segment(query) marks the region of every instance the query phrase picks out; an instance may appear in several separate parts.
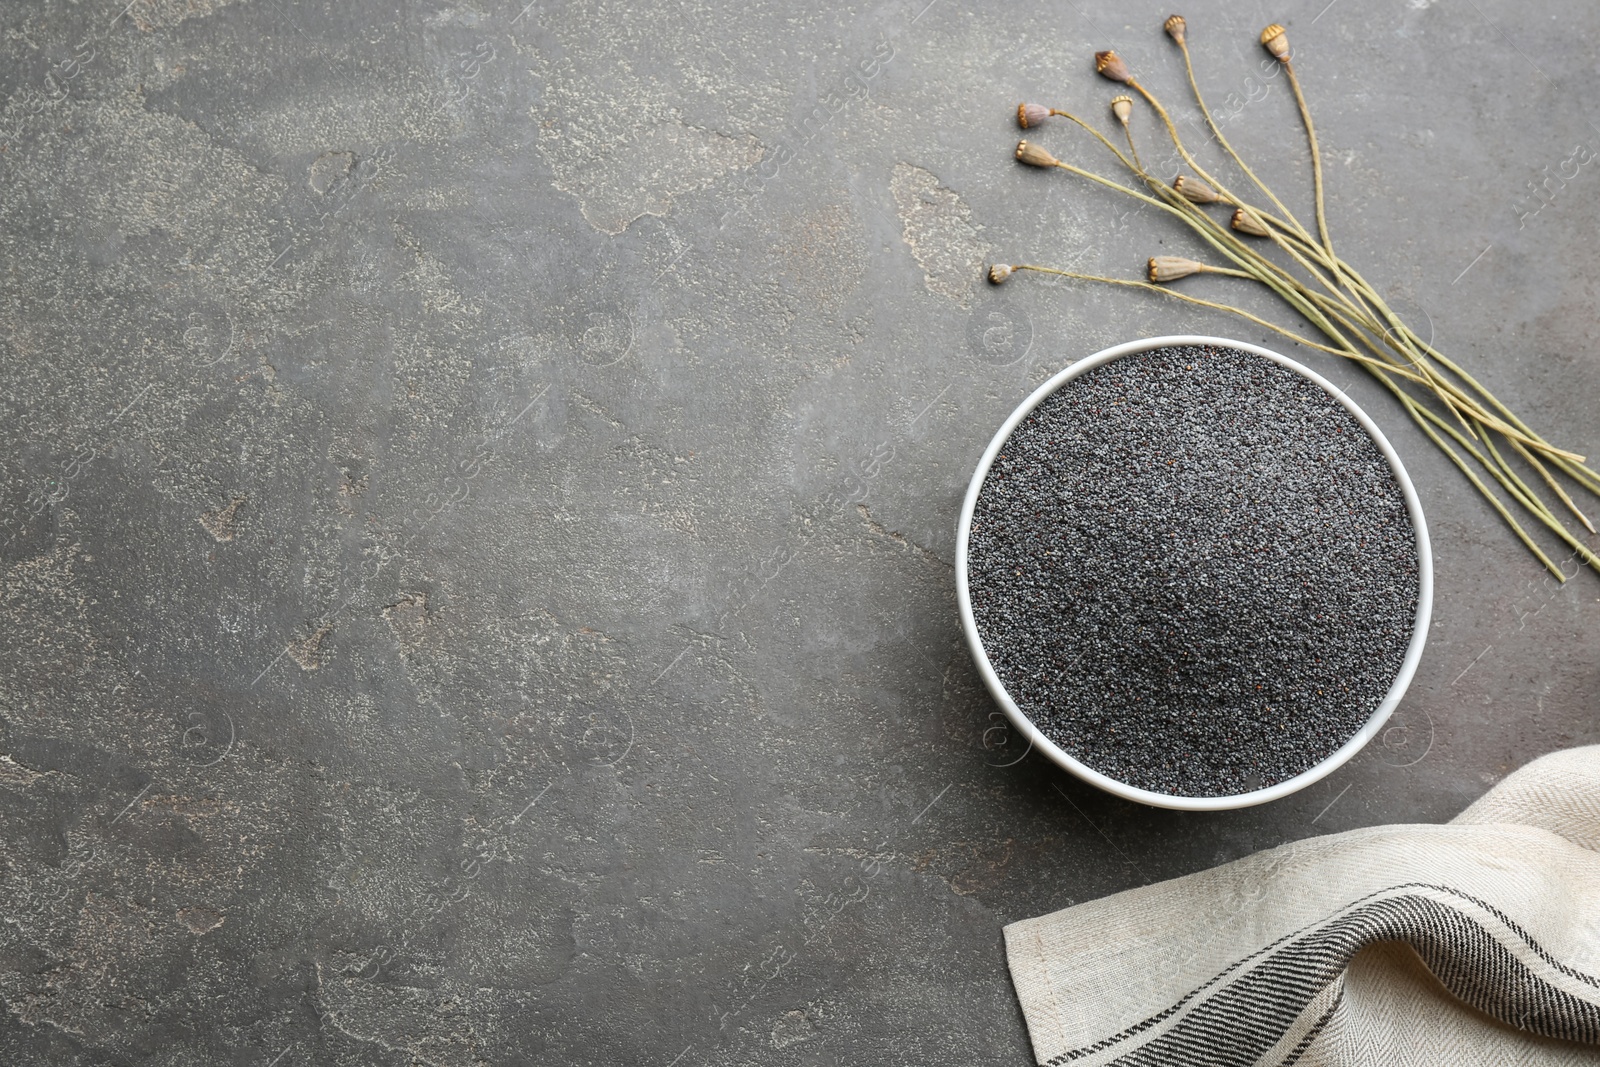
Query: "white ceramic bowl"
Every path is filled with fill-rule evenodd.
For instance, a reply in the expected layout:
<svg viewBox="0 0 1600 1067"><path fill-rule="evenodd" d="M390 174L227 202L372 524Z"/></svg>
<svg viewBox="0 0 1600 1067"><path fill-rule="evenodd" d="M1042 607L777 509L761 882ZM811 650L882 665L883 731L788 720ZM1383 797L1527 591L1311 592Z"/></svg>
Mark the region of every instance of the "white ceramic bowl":
<svg viewBox="0 0 1600 1067"><path fill-rule="evenodd" d="M1396 452L1373 421L1339 389L1311 370L1279 354L1252 344L1223 338L1185 335L1151 338L1118 345L1083 359L1050 378L1009 415L998 431L977 465L961 510L957 532L957 593L962 623L978 669L989 690L1016 728L1040 751L1077 777L1125 799L1163 808L1206 811L1246 807L1278 799L1318 781L1348 761L1384 726L1410 683L1424 647L1431 614L1432 586L1431 550L1427 530L1416 491ZM994 460L1016 426L1048 396L1065 383L1091 369L1126 355L1167 347L1198 345L1235 349L1264 357L1318 384L1348 410L1372 438L1389 463L1402 492L1415 533L1418 556L1418 604L1411 637L1401 666L1387 693L1364 726L1338 750L1313 767L1289 779L1259 790L1229 796L1203 797L1174 796L1138 788L1109 777L1069 755L1047 738L1019 708L996 674L985 651L972 610L967 572L970 525L980 490Z"/></svg>

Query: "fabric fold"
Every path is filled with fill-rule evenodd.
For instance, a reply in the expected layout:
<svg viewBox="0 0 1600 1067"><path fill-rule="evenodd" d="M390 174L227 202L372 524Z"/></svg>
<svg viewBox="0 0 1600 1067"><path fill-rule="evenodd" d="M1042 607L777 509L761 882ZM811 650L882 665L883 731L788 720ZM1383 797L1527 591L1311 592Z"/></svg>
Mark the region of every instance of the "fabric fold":
<svg viewBox="0 0 1600 1067"><path fill-rule="evenodd" d="M1132 890L1011 925L1005 929L1008 961L1038 1062L1053 1065L1260 1065L1600 1063L1600 745L1544 756L1504 780L1450 824L1382 826L1295 842L1193 875Z"/></svg>

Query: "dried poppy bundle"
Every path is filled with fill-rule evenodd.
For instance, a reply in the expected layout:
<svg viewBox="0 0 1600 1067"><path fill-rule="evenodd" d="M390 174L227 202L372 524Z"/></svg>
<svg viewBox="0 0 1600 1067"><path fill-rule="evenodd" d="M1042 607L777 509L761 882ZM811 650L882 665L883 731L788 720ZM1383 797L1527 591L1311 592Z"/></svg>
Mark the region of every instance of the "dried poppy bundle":
<svg viewBox="0 0 1600 1067"><path fill-rule="evenodd" d="M1179 175L1170 185L1151 174L1141 162L1132 134L1133 96L1116 96L1110 107L1126 138L1126 154L1090 123L1068 111L1031 104L1018 106L1019 125L1031 130L1053 117L1066 118L1088 132L1136 178L1137 189L1061 159L1035 142L1018 144L1015 158L1031 166L1063 170L1144 202L1183 224L1229 265L1161 255L1148 259L1145 280L1106 277L1027 264L996 264L989 270L989 281L1000 285L1024 270L1159 292L1185 302L1230 312L1304 345L1357 362L1389 389L1426 435L1453 461L1539 561L1563 582L1568 577L1529 534L1512 509L1532 518L1571 548L1575 558L1600 573L1600 558L1563 521L1535 485L1540 483L1592 535L1596 529L1575 502L1568 486L1600 496L1600 475L1578 454L1556 447L1532 429L1467 372L1420 337L1400 319L1371 284L1337 254L1327 228L1320 148L1284 26L1275 24L1262 31L1258 42L1280 65L1297 104L1310 149L1316 232L1307 229L1245 163L1217 126L1199 90L1187 41L1187 20L1173 14L1162 27L1182 53L1193 97L1219 147L1267 203L1254 205L1200 165L1191 155L1168 111L1113 51L1095 53L1095 70L1105 78L1128 87L1154 112L1190 174ZM1231 305L1203 299L1167 287L1166 283L1203 272L1259 282L1315 327L1322 343ZM1205 211L1216 204L1232 212L1224 223ZM1485 471L1505 495L1497 494L1481 473ZM1265 254L1269 247L1285 257L1287 264Z"/></svg>

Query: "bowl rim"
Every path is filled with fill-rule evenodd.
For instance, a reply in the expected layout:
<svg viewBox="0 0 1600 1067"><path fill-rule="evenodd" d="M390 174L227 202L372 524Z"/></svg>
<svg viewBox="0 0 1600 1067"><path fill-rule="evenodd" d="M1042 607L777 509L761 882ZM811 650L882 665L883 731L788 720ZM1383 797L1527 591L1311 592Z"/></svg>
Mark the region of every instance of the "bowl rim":
<svg viewBox="0 0 1600 1067"><path fill-rule="evenodd" d="M1383 728L1406 691L1420 661L1429 626L1433 594L1431 545L1419 498L1400 457L1374 421L1340 389L1314 371L1277 352L1246 342L1208 335L1169 335L1125 342L1076 361L1041 384L1005 419L979 460L962 505L956 531L956 582L961 622L976 665L989 691L1011 722L1038 749L1058 765L1084 781L1124 799L1154 807L1194 811L1228 810L1258 805L1286 796L1317 782L1345 764ZM1401 665L1385 696L1366 723L1335 752L1302 773L1262 789L1223 797L1187 797L1145 790L1110 777L1077 760L1049 740L1018 707L995 672L985 652L972 609L968 581L968 554L970 527L979 492L996 456L1017 425L1047 397L1071 380L1095 368L1122 357L1161 348L1184 346L1228 347L1266 358L1316 383L1355 417L1387 460L1401 490L1415 533L1419 582L1417 608L1410 639Z"/></svg>

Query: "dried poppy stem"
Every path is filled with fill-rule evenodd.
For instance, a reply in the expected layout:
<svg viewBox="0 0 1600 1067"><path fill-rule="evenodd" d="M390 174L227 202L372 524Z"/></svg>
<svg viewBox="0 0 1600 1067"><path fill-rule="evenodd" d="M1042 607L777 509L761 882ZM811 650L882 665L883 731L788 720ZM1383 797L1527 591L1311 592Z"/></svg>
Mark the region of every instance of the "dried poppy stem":
<svg viewBox="0 0 1600 1067"><path fill-rule="evenodd" d="M1554 458L1558 458L1576 466L1576 471L1568 471L1569 475L1593 491L1600 493L1600 475L1584 466L1585 459L1577 454L1554 448L1531 429L1477 380L1430 344L1424 342L1392 312L1373 287L1357 272L1341 259L1337 262L1343 272L1381 313L1396 335L1426 354L1464 382L1495 409L1529 441Z"/></svg>
<svg viewBox="0 0 1600 1067"><path fill-rule="evenodd" d="M1154 283L1174 281L1194 274L1209 273L1255 280L1256 276L1252 272L1228 268L1220 267L1182 257L1170 256L1156 256L1149 259L1147 263L1147 272L1148 280Z"/></svg>
<svg viewBox="0 0 1600 1067"><path fill-rule="evenodd" d="M1391 323L1390 328L1397 331L1399 352L1413 365L1418 366L1434 387L1442 402L1470 433L1476 434L1467 418L1460 409L1460 401L1467 400L1471 406L1478 406L1432 368L1418 351L1408 350L1409 331L1403 331L1403 325L1374 292L1363 284L1365 292L1357 293L1359 297L1374 300L1380 313ZM1576 454L1557 449L1537 437L1523 427L1512 429L1506 428L1506 424L1485 412L1480 412L1480 416L1487 416L1487 422L1512 437L1520 437L1530 445L1548 453L1553 458L1560 458L1572 461L1582 462L1582 458ZM1320 272L1289 244L1285 242L1278 242L1287 251L1335 297L1343 304L1363 318L1368 317L1367 309L1354 301L1329 281L1321 276ZM1327 257L1326 251L1311 243L1307 236L1305 250L1336 269L1347 266L1335 257ZM1289 278L1282 270L1250 250L1241 248L1245 256L1253 256L1261 265L1283 277ZM1372 332L1389 340L1389 332L1373 324ZM1280 290L1280 294L1297 306L1297 310L1306 313L1305 308ZM1309 296L1313 292L1290 279L1303 295ZM1348 290L1356 291L1347 278L1341 278ZM1125 81L1137 88L1137 84L1130 74ZM1275 288L1279 288L1266 278L1259 279ZM1199 215L1210 223L1209 216ZM1206 202L1203 194L1199 199ZM1149 181L1148 176L1140 172ZM1152 101L1159 108L1159 103ZM1081 120L1075 120L1084 125ZM1206 193L1212 192L1207 188ZM1317 317L1310 315L1313 320Z"/></svg>
<svg viewBox="0 0 1600 1067"><path fill-rule="evenodd" d="M1306 303L1313 298L1327 310L1337 310L1342 318L1353 313L1362 323L1371 321L1364 308L1355 307L1337 290L1327 286L1339 303L1334 305L1240 242L1194 205L1193 198L1180 196L1162 186L1146 173L1140 172L1142 178L1173 205L1173 211L1203 238L1245 268L1299 311L1319 325L1330 338L1353 349L1328 322ZM1437 390L1441 386L1430 379L1437 377L1423 363L1424 382ZM1467 425L1448 394L1441 393L1442 401ZM1299 259L1309 272L1315 273L1314 267ZM1374 325L1371 330L1379 335L1383 332ZM1413 354L1409 362L1418 363L1418 358ZM1444 388L1452 388L1448 382L1443 382Z"/></svg>
<svg viewBox="0 0 1600 1067"><path fill-rule="evenodd" d="M1424 342L1396 319L1398 327L1412 342L1478 393L1510 422L1534 440L1544 444L1548 444L1472 376L1428 343ZM1584 460L1579 459L1574 462L1557 463L1566 474L1600 495L1600 474L1583 465ZM1381 305L1381 300L1359 274L1341 261L1341 265L1349 276L1355 279ZM1562 456L1572 456L1570 452Z"/></svg>
<svg viewBox="0 0 1600 1067"><path fill-rule="evenodd" d="M1473 377L1429 345L1421 342L1412 333L1411 338L1435 359L1479 393L1513 425L1542 446L1556 460L1556 465L1576 481L1600 495L1600 475L1584 464L1586 460L1571 453L1550 449L1547 442L1531 429Z"/></svg>
<svg viewBox="0 0 1600 1067"><path fill-rule="evenodd" d="M1314 291L1307 291L1310 298L1356 330L1364 330L1389 345L1391 354L1402 356L1406 363L1423 374L1442 402L1473 437L1479 437L1473 422L1485 423L1499 429L1504 426L1509 439L1515 440L1522 432L1509 427L1484 409L1478 400L1436 371L1419 352L1390 338L1388 333L1370 313L1349 302L1337 303ZM1358 334L1366 346L1377 354L1382 351L1364 335Z"/></svg>
<svg viewBox="0 0 1600 1067"><path fill-rule="evenodd" d="M1596 529L1555 476L1559 473L1600 496L1600 474L1586 466L1583 456L1557 448L1538 435L1477 381L1406 327L1371 284L1335 254L1327 226L1320 149L1281 25L1267 28L1260 42L1286 70L1311 146L1318 235L1313 237L1244 162L1216 126L1200 94L1186 42L1186 22L1174 15L1164 27L1183 51L1191 88L1219 143L1280 213L1274 215L1242 200L1196 162L1162 103L1136 80L1125 62L1111 52L1096 53L1096 72L1132 88L1157 112L1180 156L1196 177L1181 176L1170 187L1144 170L1130 126L1132 100L1125 96L1114 99L1111 111L1125 131L1126 154L1089 123L1068 112L1029 105L1018 107L1019 123L1026 128L1049 116L1063 116L1090 133L1147 188L1147 194L1060 159L1038 145L1018 144L1017 159L1030 165L1063 169L1137 199L1175 217L1233 266L1219 266L1175 256L1156 257L1148 263L1148 281L1135 281L1036 266L994 265L989 278L999 284L1021 269L1133 288L1153 289L1185 302L1234 314L1306 346L1358 362L1394 394L1423 431L1457 465L1530 551L1562 582L1568 577L1556 567L1466 458L1483 467L1510 499L1563 541L1590 567L1600 572L1600 556L1574 537L1506 457L1514 454L1528 464L1588 531ZM1196 273L1217 273L1261 283L1316 327L1330 344L1317 343L1236 307L1175 292L1161 284ZM1251 246L1242 236L1266 238L1306 273L1304 280ZM1400 386L1403 382L1424 388L1459 424L1459 429ZM1218 202L1235 208L1227 226L1203 209ZM1492 435L1503 436L1513 452L1502 454Z"/></svg>
<svg viewBox="0 0 1600 1067"><path fill-rule="evenodd" d="M1553 512L1505 461L1498 448L1495 447L1492 434L1483 433L1474 435L1482 444L1485 451L1493 461L1489 466L1490 471L1530 510L1543 520L1554 521L1555 517Z"/></svg>
<svg viewBox="0 0 1600 1067"><path fill-rule="evenodd" d="M1249 249L1207 215L1196 208L1189 197L1180 195L1182 182L1175 183L1180 189L1169 189L1144 170L1137 160L1131 161L1118 150L1094 127L1070 112L1052 109L1052 113L1069 119L1092 134L1128 168L1141 178L1149 188L1168 203L1164 204L1085 170L1063 163L1032 145L1018 147L1018 160L1035 165L1059 166L1162 208L1177 217L1225 255L1254 274L1298 310L1314 321L1320 317L1284 286L1299 288L1299 283L1279 267ZM1286 245L1286 250L1335 295L1340 295L1310 263ZM1338 341L1337 332L1329 326L1326 331ZM1169 119L1167 125L1175 140L1177 135ZM1181 140L1175 141L1182 152ZM1126 75L1125 67L1119 72Z"/></svg>
<svg viewBox="0 0 1600 1067"><path fill-rule="evenodd" d="M1142 170L1134 170L1153 191L1159 194L1166 202L1141 194L1118 183L1051 157L1052 164L1137 198L1176 217L1225 256L1280 295L1284 300L1311 320L1328 336L1344 348L1335 351L1355 351L1334 325L1314 307L1309 304L1295 288L1296 283L1280 269L1246 247L1224 228L1176 191L1165 186ZM1080 120L1075 120L1089 129L1128 166L1133 167L1106 139ZM1023 152L1019 146L1019 160Z"/></svg>
<svg viewBox="0 0 1600 1067"><path fill-rule="evenodd" d="M1564 504L1579 520L1592 535L1599 532L1591 521L1576 504L1571 497L1549 471L1547 467L1521 443L1514 438L1510 439L1512 446L1525 461L1529 463Z"/></svg>
<svg viewBox="0 0 1600 1067"><path fill-rule="evenodd" d="M1205 103L1195 75L1191 56L1186 39L1186 25L1181 16L1173 15L1166 24L1167 31L1179 47L1183 55L1187 76L1197 104L1214 136L1233 161L1250 180L1273 204L1289 224L1301 235L1310 240L1309 234L1288 209L1256 175L1232 146L1223 133ZM1172 32L1176 21L1178 32ZM1264 225L1263 232L1257 235L1266 236Z"/></svg>
<svg viewBox="0 0 1600 1067"><path fill-rule="evenodd" d="M1246 203L1210 174L1195 160L1183 142L1176 125L1161 102L1134 77L1124 61L1113 52L1096 53L1096 70L1105 77L1128 85L1140 94L1162 119L1174 146L1184 160L1219 196L1221 201L1253 211ZM1309 246L1312 242L1312 238L1300 227L1300 232ZM1331 258L1331 254L1319 248L1317 256ZM1292 249L1282 241L1278 241L1279 246L1292 253ZM1338 272L1335 267L1332 272L1338 281ZM1320 272L1312 271L1320 280ZM1332 283L1324 283L1335 289Z"/></svg>
<svg viewBox="0 0 1600 1067"><path fill-rule="evenodd" d="M1329 324L1305 304L1306 299L1314 297L1326 305L1326 300L1305 287L1281 270L1231 237L1213 219L1194 208L1195 196L1182 195L1181 182L1176 190L1169 190L1124 157L1095 129L1076 116L1064 111L1055 111L1091 132L1126 165L1133 169L1155 191L1162 194L1169 203L1164 209L1177 216L1220 251L1249 271L1248 275L1268 285L1293 306L1315 322L1332 338L1352 349ZM1424 375L1421 380L1435 390L1444 404L1470 433L1477 434L1458 405L1462 401L1475 408L1479 406L1436 373L1415 351L1400 353ZM1156 202L1125 187L1059 160L1031 145L1026 150L1019 146L1018 158L1028 162L1024 155L1039 157L1040 165L1054 165L1090 178L1151 203ZM1356 315L1376 335L1388 337L1363 308L1356 306L1324 280L1323 284L1343 303L1339 311ZM1521 436L1535 447L1560 452L1511 428L1480 408L1473 417L1486 422L1512 437ZM1223 245L1208 229L1228 240L1231 247ZM1567 459L1579 459L1574 453L1561 453ZM1314 269L1301 258L1302 265L1314 273Z"/></svg>
<svg viewBox="0 0 1600 1067"><path fill-rule="evenodd" d="M1369 366L1378 371L1391 374L1419 384L1426 384L1424 380L1415 374L1349 350L1331 347L1311 340L1238 307L1193 296L1159 284L1065 270L1032 264L997 265L990 268L990 280L1000 284L1019 271L1029 271L1123 287L1142 289L1159 293L1192 304L1226 312L1240 317L1307 347Z"/></svg>
<svg viewBox="0 0 1600 1067"><path fill-rule="evenodd" d="M1568 578L1537 545L1501 502L1470 467L1438 435L1431 423L1451 436L1502 483L1515 501L1529 510L1571 547L1588 566L1600 573L1600 558L1570 535L1560 523L1545 509L1534 504L1535 497L1514 474L1507 478L1452 427L1381 375L1379 379L1397 396L1419 426L1430 438L1463 472L1530 551L1563 583Z"/></svg>
<svg viewBox="0 0 1600 1067"><path fill-rule="evenodd" d="M1476 399L1460 391L1454 384L1443 378L1414 352L1397 353L1405 358L1402 364L1393 352L1386 352L1367 336L1383 338L1384 334L1374 320L1360 315L1348 306L1341 307L1315 291L1307 291L1307 295L1332 315L1344 323L1361 343L1391 367L1409 366L1421 376L1417 379L1429 386L1473 438L1483 440L1505 474L1515 480L1521 492L1539 507L1544 506L1537 496L1494 451L1486 435L1478 431L1492 429L1501 433L1520 451L1525 451L1524 442L1532 445L1527 436L1486 411ZM1587 520L1574 506L1573 510L1587 524Z"/></svg>
<svg viewBox="0 0 1600 1067"><path fill-rule="evenodd" d="M1348 303L1340 303L1314 291L1308 291L1307 296L1328 312L1346 323L1366 347L1382 358L1399 365L1398 356L1402 358L1405 364L1416 369L1468 433L1476 437L1477 433L1462 406L1466 407L1474 418L1484 417L1491 421L1497 421L1473 398L1465 394L1452 383L1440 376L1415 352L1397 351L1392 342L1388 342L1386 332L1371 315ZM1375 338L1390 343L1388 351L1379 347L1379 343L1369 338Z"/></svg>
<svg viewBox="0 0 1600 1067"><path fill-rule="evenodd" d="M1529 551L1562 583L1567 577L1530 537L1517 520L1477 474L1438 434L1420 414L1424 410L1407 394L1380 376L1379 380L1385 382L1412 416L1414 420L1439 449L1444 452L1472 483Z"/></svg>
<svg viewBox="0 0 1600 1067"><path fill-rule="evenodd" d="M1131 130L1132 98L1126 95L1119 95L1111 101L1111 110L1122 126L1132 159L1134 168L1142 172L1143 168Z"/></svg>
<svg viewBox="0 0 1600 1067"><path fill-rule="evenodd" d="M1586 565L1600 571L1600 557L1571 535L1523 482L1507 467L1489 461L1468 441L1436 414L1416 404L1413 399L1413 405L1426 419L1451 436L1498 480L1516 502L1522 505L1559 538L1573 548ZM1493 451L1493 447L1487 437L1483 443ZM1548 558L1541 556L1549 566Z"/></svg>
<svg viewBox="0 0 1600 1067"><path fill-rule="evenodd" d="M1590 566L1600 571L1600 560L1568 535L1557 521L1530 505L1532 495L1514 474L1508 477L1492 464L1452 427L1413 399L1391 380L1391 376L1426 385L1427 379L1389 362L1361 356L1348 349L1335 348L1312 341L1237 307L1203 299L1150 283L1025 264L1003 268L1005 273L996 280L996 269L991 269L991 280L1003 281L1016 271L1026 270L1124 287L1153 290L1188 303L1220 310L1236 315L1306 346L1363 364L1400 399L1408 412L1430 438L1455 462L1529 550L1560 579L1565 580L1565 575L1538 546L1482 480L1438 434L1429 423L1433 423L1453 437L1502 484L1515 502L1533 511L1537 517L1571 545Z"/></svg>
<svg viewBox="0 0 1600 1067"><path fill-rule="evenodd" d="M1306 132L1311 154L1316 218L1320 236L1336 278L1338 273L1337 257L1333 249L1326 222L1324 202L1324 184L1319 145L1311 115L1293 65L1284 27L1275 23L1262 31L1261 42L1279 62L1287 78L1297 104Z"/></svg>

